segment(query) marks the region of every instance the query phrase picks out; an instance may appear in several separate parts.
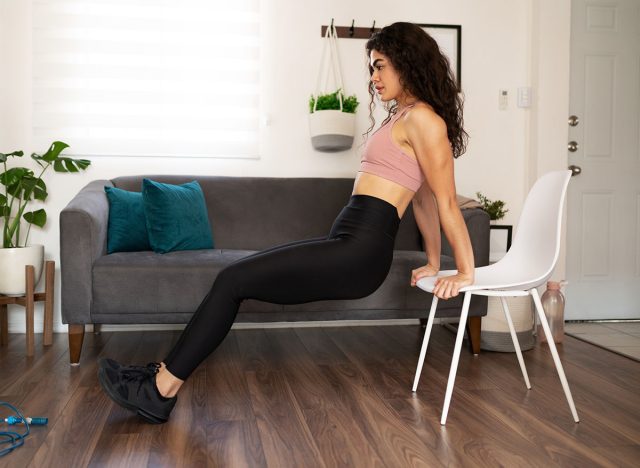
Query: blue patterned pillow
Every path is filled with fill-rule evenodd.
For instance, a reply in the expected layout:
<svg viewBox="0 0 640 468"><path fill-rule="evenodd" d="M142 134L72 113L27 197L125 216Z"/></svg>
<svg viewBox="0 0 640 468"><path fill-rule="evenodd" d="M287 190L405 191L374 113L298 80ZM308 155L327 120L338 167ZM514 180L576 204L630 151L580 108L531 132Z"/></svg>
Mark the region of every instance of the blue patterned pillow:
<svg viewBox="0 0 640 468"><path fill-rule="evenodd" d="M105 186L104 189L106 193L109 204L109 213L107 239L107 253L151 250L146 224L145 214L142 195L140 192L131 192L113 187Z"/></svg>
<svg viewBox="0 0 640 468"><path fill-rule="evenodd" d="M147 179L143 179L142 190L147 229L151 248L158 253L165 253L180 250L186 250L209 249L213 248L213 240L208 218L205 200L200 185L195 181L179 185L161 183Z"/></svg>

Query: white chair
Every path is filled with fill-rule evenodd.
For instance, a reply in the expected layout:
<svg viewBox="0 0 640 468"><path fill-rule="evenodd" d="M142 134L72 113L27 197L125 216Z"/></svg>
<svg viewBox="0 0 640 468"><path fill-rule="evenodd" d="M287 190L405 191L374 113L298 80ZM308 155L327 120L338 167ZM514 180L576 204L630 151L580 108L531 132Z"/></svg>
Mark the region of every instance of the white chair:
<svg viewBox="0 0 640 468"><path fill-rule="evenodd" d="M452 395L470 301L472 294L488 296L499 296L501 301L527 389L531 388L521 351L505 297L532 295L537 313L545 333L574 421L580 422L559 356L536 288L544 284L550 277L558 259L560 244L562 210L571 171L555 171L543 176L535 183L526 199L512 246L502 259L492 265L475 268L474 284L460 289L460 293L464 293L463 304L447 386L441 421L441 425L445 425ZM417 390L438 301L434 294L413 386L413 392ZM426 277L419 280L416 286L428 292L433 292L436 277ZM447 276L456 274L457 270L440 271L438 276Z"/></svg>

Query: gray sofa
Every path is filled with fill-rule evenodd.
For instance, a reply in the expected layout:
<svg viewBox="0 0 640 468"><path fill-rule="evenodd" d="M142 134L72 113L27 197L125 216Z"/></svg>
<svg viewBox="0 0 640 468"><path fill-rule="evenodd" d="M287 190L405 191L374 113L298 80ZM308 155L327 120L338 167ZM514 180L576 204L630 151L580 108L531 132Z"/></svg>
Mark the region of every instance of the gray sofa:
<svg viewBox="0 0 640 468"><path fill-rule="evenodd" d="M217 274L229 263L261 249L296 240L327 235L334 220L351 195L354 180L346 178L279 178L151 175L121 177L111 180L93 180L75 196L60 214L60 235L62 288L61 295L63 323L69 324L70 360L79 363L85 324L117 324L186 323L209 289ZM150 251L106 254L109 207L103 186L114 186L125 190L140 191L143 177L167 183L180 184L196 179L200 184L204 193L215 244L212 250L182 251L160 254ZM419 232L410 206L403 217L395 243L394 261L387 279L375 293L358 300L321 301L297 305L279 305L248 299L241 304L237 321L251 322L406 318L423 318L427 316L432 295L409 285L411 270L425 264L426 258ZM480 209L462 210L470 234L477 266L487 265L489 260L489 216ZM470 329L475 352L479 352L480 317L486 314L487 302L485 297L473 296L470 311ZM460 315L462 296L439 302L438 317ZM450 246L443 235L441 269L455 268Z"/></svg>

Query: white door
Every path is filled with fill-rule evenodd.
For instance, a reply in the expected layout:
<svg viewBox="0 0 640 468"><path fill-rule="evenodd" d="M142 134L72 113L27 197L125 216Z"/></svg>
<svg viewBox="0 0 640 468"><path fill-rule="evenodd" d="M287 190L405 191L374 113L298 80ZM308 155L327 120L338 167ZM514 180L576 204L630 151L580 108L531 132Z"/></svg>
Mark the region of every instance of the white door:
<svg viewBox="0 0 640 468"><path fill-rule="evenodd" d="M571 24L570 113L579 119L578 125L569 127L569 141L577 144L575 151L569 151L569 164L581 167L581 173L573 177L569 185L567 212L567 258L566 319L611 319L640 318L640 0L572 0Z"/></svg>

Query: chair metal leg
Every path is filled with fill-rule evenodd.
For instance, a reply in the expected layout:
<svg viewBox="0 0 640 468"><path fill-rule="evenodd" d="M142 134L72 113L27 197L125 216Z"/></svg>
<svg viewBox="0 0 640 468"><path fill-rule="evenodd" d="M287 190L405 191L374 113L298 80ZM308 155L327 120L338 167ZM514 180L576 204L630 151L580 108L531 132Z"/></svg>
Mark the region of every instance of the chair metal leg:
<svg viewBox="0 0 640 468"><path fill-rule="evenodd" d="M438 300L437 296L434 295L426 327L420 354L419 361L417 367L412 390L414 392L416 392L422 369L430 336L435 316Z"/></svg>
<svg viewBox="0 0 640 468"><path fill-rule="evenodd" d="M456 341L454 349L445 398L441 420L441 425L445 425L447 417L453 389L460 355L465 328L469 310L470 301L472 293L470 292L466 292L464 298L458 329Z"/></svg>
<svg viewBox="0 0 640 468"><path fill-rule="evenodd" d="M500 296L506 320L508 324L510 332L514 346L527 389L531 389L531 387L528 375L523 358L521 350L513 322L509 311L507 302L506 297Z"/></svg>
<svg viewBox="0 0 640 468"><path fill-rule="evenodd" d="M549 347L551 351L556 368L564 390L565 395L575 422L579 422L578 416L568 383L560 360L554 340L550 330L538 292L536 288L529 290L534 300L539 319L544 331Z"/></svg>

